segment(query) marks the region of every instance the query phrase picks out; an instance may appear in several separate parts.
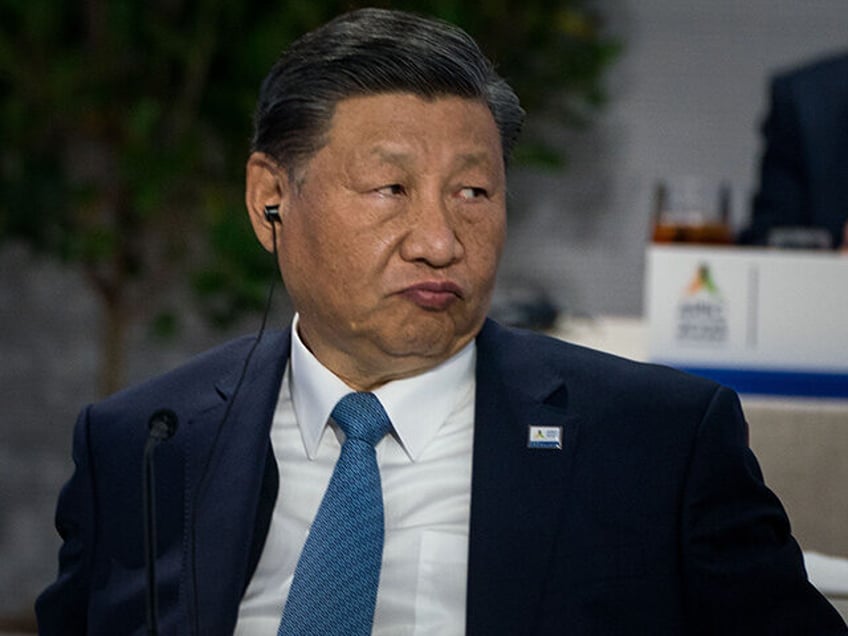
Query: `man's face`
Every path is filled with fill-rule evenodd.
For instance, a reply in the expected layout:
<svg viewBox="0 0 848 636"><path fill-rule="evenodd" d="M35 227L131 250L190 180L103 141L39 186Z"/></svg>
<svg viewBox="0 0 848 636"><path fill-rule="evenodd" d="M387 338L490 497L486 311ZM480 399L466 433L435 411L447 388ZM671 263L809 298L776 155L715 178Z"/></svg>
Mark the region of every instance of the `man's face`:
<svg viewBox="0 0 848 636"><path fill-rule="evenodd" d="M425 100L410 94L395 93L345 99L337 105L326 145L307 163L299 186L287 188L282 201L279 235L279 261L284 280L300 317L299 335L320 361L355 388L368 390L395 378L417 374L447 359L474 338L484 321L505 236L505 178L499 134L490 111L482 102L455 97Z"/></svg>

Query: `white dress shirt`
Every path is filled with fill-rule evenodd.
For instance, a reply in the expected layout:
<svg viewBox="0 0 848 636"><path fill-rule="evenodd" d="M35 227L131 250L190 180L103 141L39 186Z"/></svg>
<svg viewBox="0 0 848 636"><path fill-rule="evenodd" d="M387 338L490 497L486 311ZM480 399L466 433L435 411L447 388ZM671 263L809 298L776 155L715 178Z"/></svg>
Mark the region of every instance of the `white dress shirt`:
<svg viewBox="0 0 848 636"><path fill-rule="evenodd" d="M458 635L464 633L474 407L476 349L473 342L449 360L419 376L390 382L374 391L392 421L393 431L377 445L377 461L381 472L386 528L382 570L377 597L373 635ZM266 542L256 571L240 604L236 636L274 636L300 554L340 452L344 434L327 420L338 399L352 390L313 356L298 337L296 316L292 328L291 357L282 382L271 431L271 438L279 472L279 490Z"/></svg>

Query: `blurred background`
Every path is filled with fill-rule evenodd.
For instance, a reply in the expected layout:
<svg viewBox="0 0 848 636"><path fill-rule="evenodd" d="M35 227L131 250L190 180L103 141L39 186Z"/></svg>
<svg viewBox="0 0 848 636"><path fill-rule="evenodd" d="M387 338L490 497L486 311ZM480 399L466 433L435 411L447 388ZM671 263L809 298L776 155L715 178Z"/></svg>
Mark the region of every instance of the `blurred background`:
<svg viewBox="0 0 848 636"><path fill-rule="evenodd" d="M295 36L356 3L309 1L143 0L0 0L0 495L0 624L26 631L34 597L55 575L59 540L51 524L56 494L71 472L70 437L77 411L89 401L174 366L215 342L256 329L273 265L252 237L240 198L253 106L259 82L281 49ZM364 3L425 11L457 22L474 35L518 91L528 111L527 131L510 172L510 237L501 270L497 307L522 294L542 298L562 317L641 316L645 257L659 181L694 176L716 193L722 187L732 230L745 226L756 185L769 78L777 72L848 48L848 4L843 0L615 0L466 3L436 1ZM283 290L278 288L271 325L283 327L292 313Z"/></svg>

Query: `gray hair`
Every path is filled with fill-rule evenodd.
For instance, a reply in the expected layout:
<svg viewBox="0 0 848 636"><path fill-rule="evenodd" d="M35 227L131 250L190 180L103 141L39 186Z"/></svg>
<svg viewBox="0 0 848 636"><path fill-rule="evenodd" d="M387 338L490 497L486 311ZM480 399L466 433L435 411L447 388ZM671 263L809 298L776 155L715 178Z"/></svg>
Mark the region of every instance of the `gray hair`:
<svg viewBox="0 0 848 636"><path fill-rule="evenodd" d="M377 9L363 9L343 14L299 38L282 54L262 83L254 121L253 150L264 152L292 174L307 161L324 145L336 104L345 98L396 92L408 92L426 99L450 96L481 100L488 106L499 130L504 160L506 165L522 127L524 112L514 91L495 71L474 40L466 32L451 24L401 11Z"/></svg>

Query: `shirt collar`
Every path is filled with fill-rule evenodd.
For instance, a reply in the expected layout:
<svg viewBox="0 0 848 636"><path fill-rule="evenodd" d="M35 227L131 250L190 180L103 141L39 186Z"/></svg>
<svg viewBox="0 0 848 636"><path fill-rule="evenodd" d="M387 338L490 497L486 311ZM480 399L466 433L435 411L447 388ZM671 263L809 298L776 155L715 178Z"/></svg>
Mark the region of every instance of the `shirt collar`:
<svg viewBox="0 0 848 636"><path fill-rule="evenodd" d="M373 391L387 412L398 440L411 460L416 461L430 441L436 437L439 429L474 381L474 368L476 357L476 346L473 340L449 359L419 375L390 382ZM316 458L323 433L335 404L352 389L322 364L307 348L299 336L297 328L299 318L296 314L292 324L290 384L292 403L307 456L311 459Z"/></svg>

